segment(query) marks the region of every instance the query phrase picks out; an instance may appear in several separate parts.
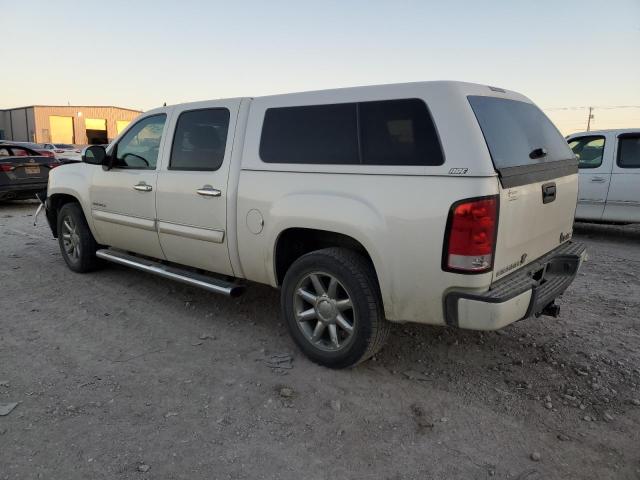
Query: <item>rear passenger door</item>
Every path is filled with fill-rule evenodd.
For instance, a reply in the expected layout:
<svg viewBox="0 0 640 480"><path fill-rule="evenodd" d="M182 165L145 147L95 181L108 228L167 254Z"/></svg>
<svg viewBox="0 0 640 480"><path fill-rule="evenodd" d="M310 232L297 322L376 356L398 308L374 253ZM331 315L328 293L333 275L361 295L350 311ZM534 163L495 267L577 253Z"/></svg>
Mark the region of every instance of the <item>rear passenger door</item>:
<svg viewBox="0 0 640 480"><path fill-rule="evenodd" d="M578 200L575 218L585 220L601 220L603 214L611 177L613 150L612 142L607 142L607 138L603 135L585 135L572 138L568 141L570 147L579 160L579 185Z"/></svg>
<svg viewBox="0 0 640 480"><path fill-rule="evenodd" d="M240 100L201 102L176 108L169 132L173 132L168 147L169 154L158 177L157 206L159 238L167 260L181 264L199 268L222 274L233 275L229 257L227 241L227 218L228 184L233 138Z"/></svg>
<svg viewBox="0 0 640 480"><path fill-rule="evenodd" d="M625 222L640 222L640 132L620 134L617 139L617 144L610 186L603 218L608 221Z"/></svg>

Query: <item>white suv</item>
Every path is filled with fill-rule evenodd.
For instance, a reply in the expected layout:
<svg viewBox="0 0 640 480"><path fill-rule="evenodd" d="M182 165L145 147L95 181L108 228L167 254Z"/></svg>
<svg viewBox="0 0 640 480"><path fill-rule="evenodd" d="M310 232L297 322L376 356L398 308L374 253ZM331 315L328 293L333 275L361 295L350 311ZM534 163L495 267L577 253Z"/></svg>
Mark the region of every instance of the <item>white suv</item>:
<svg viewBox="0 0 640 480"><path fill-rule="evenodd" d="M577 160L556 128L528 98L514 92L487 86L456 82L424 82L199 102L165 107L144 113L106 149L96 146L86 148L83 163L62 166L50 173L46 214L69 268L86 273L104 259L228 295L240 294L246 280L268 284L280 289L283 316L296 343L312 360L334 368L351 366L373 355L383 345L391 322L416 322L490 331L536 314L558 314L554 300L570 285L584 256L584 246L570 241L578 187Z"/></svg>

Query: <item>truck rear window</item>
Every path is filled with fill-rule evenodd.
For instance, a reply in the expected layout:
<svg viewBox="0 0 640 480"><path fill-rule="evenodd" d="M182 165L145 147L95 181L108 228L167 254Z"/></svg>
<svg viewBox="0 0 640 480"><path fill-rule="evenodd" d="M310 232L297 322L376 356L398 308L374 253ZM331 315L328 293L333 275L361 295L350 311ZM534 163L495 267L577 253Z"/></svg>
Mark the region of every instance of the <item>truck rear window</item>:
<svg viewBox="0 0 640 480"><path fill-rule="evenodd" d="M498 171L512 167L518 167L573 159L574 155L563 137L553 124L539 108L529 103L507 99L485 96L468 96L469 101L483 133L495 167Z"/></svg>

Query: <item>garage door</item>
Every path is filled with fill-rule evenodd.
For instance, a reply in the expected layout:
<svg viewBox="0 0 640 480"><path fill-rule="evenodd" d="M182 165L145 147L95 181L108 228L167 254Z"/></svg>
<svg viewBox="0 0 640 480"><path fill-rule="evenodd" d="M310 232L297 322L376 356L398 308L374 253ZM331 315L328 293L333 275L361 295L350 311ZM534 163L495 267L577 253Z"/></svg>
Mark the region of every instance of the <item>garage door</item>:
<svg viewBox="0 0 640 480"><path fill-rule="evenodd" d="M116 126L117 134L120 134L130 123L130 121L128 120L117 120L116 122Z"/></svg>
<svg viewBox="0 0 640 480"><path fill-rule="evenodd" d="M49 116L51 143L72 144L74 143L73 117L57 116Z"/></svg>
<svg viewBox="0 0 640 480"><path fill-rule="evenodd" d="M87 130L107 130L106 121L106 119L92 119L89 118L85 119L85 126Z"/></svg>
<svg viewBox="0 0 640 480"><path fill-rule="evenodd" d="M86 118L85 121L86 133L87 139L87 143L91 145L96 144L108 144L107 126L106 119L94 119Z"/></svg>

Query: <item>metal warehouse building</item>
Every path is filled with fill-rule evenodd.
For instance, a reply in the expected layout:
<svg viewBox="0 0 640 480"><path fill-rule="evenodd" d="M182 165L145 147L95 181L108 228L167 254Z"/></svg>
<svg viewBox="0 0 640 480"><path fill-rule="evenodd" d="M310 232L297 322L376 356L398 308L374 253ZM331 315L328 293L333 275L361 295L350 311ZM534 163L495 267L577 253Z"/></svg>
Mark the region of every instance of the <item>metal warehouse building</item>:
<svg viewBox="0 0 640 480"><path fill-rule="evenodd" d="M107 143L114 138L136 117L141 113L140 111L109 106L53 106L36 105L32 106L0 110L0 139L19 141L28 141L40 143L95 144Z"/></svg>

